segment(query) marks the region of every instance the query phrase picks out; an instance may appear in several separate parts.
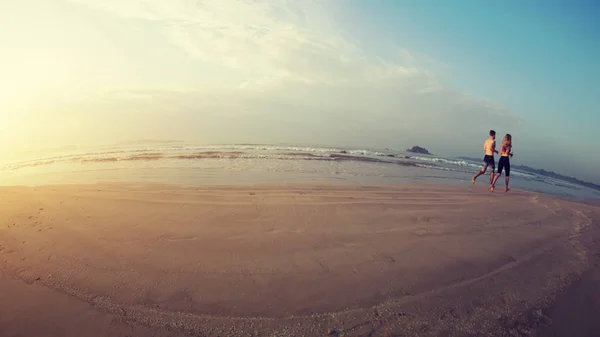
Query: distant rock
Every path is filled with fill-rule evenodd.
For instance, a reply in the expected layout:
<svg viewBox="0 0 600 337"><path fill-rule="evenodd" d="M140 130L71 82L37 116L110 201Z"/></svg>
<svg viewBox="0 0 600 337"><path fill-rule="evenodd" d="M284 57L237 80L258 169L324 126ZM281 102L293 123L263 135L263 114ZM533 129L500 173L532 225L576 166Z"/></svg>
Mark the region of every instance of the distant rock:
<svg viewBox="0 0 600 337"><path fill-rule="evenodd" d="M416 153L421 154L432 155L427 149L417 146L413 146L412 148L406 149L406 152Z"/></svg>

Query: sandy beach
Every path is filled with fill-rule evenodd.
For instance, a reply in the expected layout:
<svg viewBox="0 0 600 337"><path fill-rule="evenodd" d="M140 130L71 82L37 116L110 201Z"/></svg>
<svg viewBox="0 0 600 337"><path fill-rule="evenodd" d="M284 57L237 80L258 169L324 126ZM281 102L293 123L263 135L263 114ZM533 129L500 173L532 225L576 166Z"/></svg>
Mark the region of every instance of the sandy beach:
<svg viewBox="0 0 600 337"><path fill-rule="evenodd" d="M156 184L97 184L0 188L0 336L328 336L566 336L555 333L584 315L600 313L599 261L600 207L592 203L584 204L535 193L519 191L489 193L484 186L407 185L403 186L248 186L184 187ZM563 295L573 291L573 284L586 289L579 296L590 300L585 306ZM579 336L589 336L597 326L582 326ZM560 313L585 308L578 317L570 318Z"/></svg>

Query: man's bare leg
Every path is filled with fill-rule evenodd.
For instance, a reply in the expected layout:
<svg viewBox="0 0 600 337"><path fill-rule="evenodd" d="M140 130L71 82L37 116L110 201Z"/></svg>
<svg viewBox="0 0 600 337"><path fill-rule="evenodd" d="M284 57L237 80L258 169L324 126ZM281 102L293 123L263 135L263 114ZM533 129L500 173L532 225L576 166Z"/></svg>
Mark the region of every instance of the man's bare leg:
<svg viewBox="0 0 600 337"><path fill-rule="evenodd" d="M488 166L487 163L484 163L484 167L479 171L478 171L472 179L472 184L475 184L475 180L481 175L484 174L487 169Z"/></svg>
<svg viewBox="0 0 600 337"><path fill-rule="evenodd" d="M509 184L509 176L506 176L505 179L505 192L508 192L510 190L508 186Z"/></svg>
<svg viewBox="0 0 600 337"><path fill-rule="evenodd" d="M474 177L472 179L472 184L475 184L475 180L481 175L485 173L483 170L479 170L481 171L478 171Z"/></svg>

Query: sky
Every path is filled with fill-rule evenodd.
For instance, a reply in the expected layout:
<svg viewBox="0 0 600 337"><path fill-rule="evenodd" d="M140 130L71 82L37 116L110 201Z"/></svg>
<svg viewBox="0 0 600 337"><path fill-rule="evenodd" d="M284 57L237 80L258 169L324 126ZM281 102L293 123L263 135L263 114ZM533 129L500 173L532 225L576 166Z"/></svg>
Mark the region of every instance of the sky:
<svg viewBox="0 0 600 337"><path fill-rule="evenodd" d="M483 143L490 129L497 130L499 143L504 133L512 133L514 150L513 165L523 164L576 176L600 184L600 154L593 128L600 124L600 63L600 22L595 19L600 12L600 5L593 1L504 1L302 0L9 0L0 2L0 154L0 161L12 160L27 152L72 147L101 146L140 139L177 140L199 144L248 143L319 145L404 149L418 144L441 156L483 156Z"/></svg>

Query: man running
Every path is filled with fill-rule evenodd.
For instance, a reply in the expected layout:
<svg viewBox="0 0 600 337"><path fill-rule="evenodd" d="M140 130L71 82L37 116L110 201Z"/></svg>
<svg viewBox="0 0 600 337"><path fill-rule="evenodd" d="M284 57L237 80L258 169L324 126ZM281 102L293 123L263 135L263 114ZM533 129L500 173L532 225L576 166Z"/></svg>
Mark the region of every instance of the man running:
<svg viewBox="0 0 600 337"><path fill-rule="evenodd" d="M495 136L496 132L494 130L490 130L489 135L491 136L485 141L484 145L485 157L484 155L483 163L484 165L482 169L476 173L476 174L472 179L472 184L475 184L475 180L481 175L485 173L485 172L489 165L491 171L490 178L490 185L492 185L493 181L495 168L494 153L498 153L495 147L496 143L495 142Z"/></svg>

